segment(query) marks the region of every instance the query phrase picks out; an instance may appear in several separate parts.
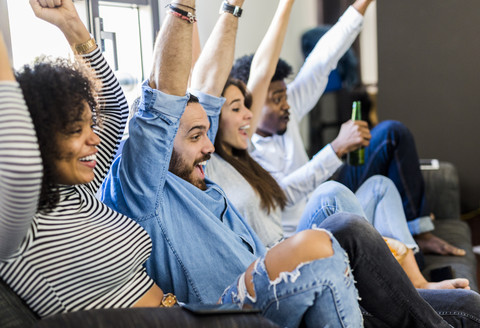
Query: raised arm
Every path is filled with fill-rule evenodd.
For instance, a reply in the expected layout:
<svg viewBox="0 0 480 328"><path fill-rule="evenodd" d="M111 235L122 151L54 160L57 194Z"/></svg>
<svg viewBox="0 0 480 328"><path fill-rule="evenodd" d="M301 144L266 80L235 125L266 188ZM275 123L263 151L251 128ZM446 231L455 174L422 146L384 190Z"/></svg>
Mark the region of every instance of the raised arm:
<svg viewBox="0 0 480 328"><path fill-rule="evenodd" d="M187 86L192 60L192 50L193 16L195 5L195 0L177 0L171 4L155 42L153 57L154 61L149 79L143 82L142 93L137 112L129 123L129 137L125 142L122 153L113 164L102 187L101 200L114 209L132 218L151 217L152 213L156 213L158 207L164 200L163 190L167 178L170 160L173 149L173 144L179 125L180 119L185 109L188 100L186 96Z"/></svg>
<svg viewBox="0 0 480 328"><path fill-rule="evenodd" d="M87 186L94 194L101 184L109 168L122 137L128 115L128 105L123 92L115 76L79 16L72 0L53 0L42 6L39 1L30 0L30 4L36 16L41 19L58 27L62 32L75 53L86 63L91 67L94 77L101 81L101 88L98 93L98 102L100 109L101 126L96 129L101 140L97 155L97 164L94 171L96 177Z"/></svg>
<svg viewBox="0 0 480 328"><path fill-rule="evenodd" d="M150 87L157 89L169 95L182 96L186 95L187 86L191 68L192 58L192 42L193 24L188 23L184 19L180 19L172 14L168 14L165 18L163 25L157 37L154 48L153 61L153 65L149 83ZM182 0L174 2L176 7L187 9L195 7L195 0Z"/></svg>
<svg viewBox="0 0 480 328"><path fill-rule="evenodd" d="M374 0L356 0L352 5L361 15L365 15L365 13L368 7L373 1Z"/></svg>
<svg viewBox="0 0 480 328"><path fill-rule="evenodd" d="M236 37L238 22L238 18L229 13L222 13L213 30L202 51L193 71L192 78L191 88L216 97L220 96L229 74L233 63ZM242 7L244 0L229 0L230 5Z"/></svg>
<svg viewBox="0 0 480 328"><path fill-rule="evenodd" d="M252 113L252 118L250 124L250 128L247 133L250 139L256 129L258 123L263 105L267 96L268 88L275 71L284 40L294 0L280 0L275 14L269 27L256 52L252 60L247 87L252 94L252 104L250 109Z"/></svg>
<svg viewBox="0 0 480 328"><path fill-rule="evenodd" d="M3 38L3 34L1 30L0 31L0 81L15 81L14 75L11 67L9 62L8 55L5 43Z"/></svg>
<svg viewBox="0 0 480 328"><path fill-rule="evenodd" d="M287 89L288 101L298 120L299 120L313 108L323 93L328 82L328 77L330 73L337 65L339 60L351 46L360 32L363 24L363 15L369 4L374 0L357 0L346 11L335 25L319 40L314 48L305 61L294 81L289 84Z"/></svg>
<svg viewBox="0 0 480 328"><path fill-rule="evenodd" d="M37 17L50 23L58 27L62 32L71 46L87 42L91 37L88 31L79 17L74 5L71 0L60 0L42 1L49 4L41 5L38 0L29 0L32 8Z"/></svg>
<svg viewBox="0 0 480 328"><path fill-rule="evenodd" d="M0 30L0 196L0 260L9 258L18 249L30 226L37 208L42 177L42 168L41 159L34 127L20 89L16 82L9 62L6 47Z"/></svg>

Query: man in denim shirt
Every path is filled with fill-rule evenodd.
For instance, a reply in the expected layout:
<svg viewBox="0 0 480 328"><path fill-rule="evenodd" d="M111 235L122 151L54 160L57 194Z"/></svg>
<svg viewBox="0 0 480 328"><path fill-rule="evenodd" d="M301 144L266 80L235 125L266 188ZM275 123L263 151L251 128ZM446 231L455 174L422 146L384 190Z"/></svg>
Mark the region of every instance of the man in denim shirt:
<svg viewBox="0 0 480 328"><path fill-rule="evenodd" d="M181 0L172 4L155 46L154 65L150 79L143 84L139 111L130 123L130 137L125 143L122 154L116 159L103 186L102 197L106 204L132 218L148 231L153 243L152 255L146 264L148 273L165 292L174 292L182 302L216 303L220 296L222 302L260 308L265 316L283 326L296 327L303 321L307 326L362 327L362 319L357 300L357 295L347 255L333 236L323 230L306 230L275 246L267 253L257 236L231 205L220 187L204 177L203 165L214 150L212 143L218 124L218 117L224 100L219 97L231 67L238 18L226 9L221 15L195 67L192 77L192 91L198 98L186 95L191 59L192 18L184 14L195 6L195 0ZM366 320L380 320L390 326L401 327L450 327L447 323L419 296L377 232L361 218L346 214L340 214L325 220L323 227L333 232L348 252L362 298L361 305L375 317ZM244 0L229 0L230 5L241 6ZM431 296L430 301L444 297L440 292Z"/></svg>

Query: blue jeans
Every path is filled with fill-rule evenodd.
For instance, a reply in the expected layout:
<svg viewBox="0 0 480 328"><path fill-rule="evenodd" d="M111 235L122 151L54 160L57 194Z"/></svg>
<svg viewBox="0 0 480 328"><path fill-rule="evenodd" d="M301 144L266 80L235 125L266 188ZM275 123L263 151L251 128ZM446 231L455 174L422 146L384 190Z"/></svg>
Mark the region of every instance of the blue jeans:
<svg viewBox="0 0 480 328"><path fill-rule="evenodd" d="M320 227L332 232L334 236L348 255L360 297L360 306L371 315L364 315L365 327L451 327L480 327L480 295L474 291L464 290L416 290L394 257L377 231L361 217L347 213L340 213L332 216L323 221Z"/></svg>
<svg viewBox="0 0 480 328"><path fill-rule="evenodd" d="M275 280L271 281L265 268L264 257L257 260L253 271L253 282L256 294L255 299L248 295L246 289L242 283L243 274L238 277L235 283L228 287L223 294L221 299L222 303L233 303L241 307L253 307L261 309L264 316L283 327L298 327L302 322L308 327L362 327L363 319L357 300L358 296L349 264L347 255L336 240L332 237L333 256L301 264L293 272L284 272Z"/></svg>
<svg viewBox="0 0 480 328"><path fill-rule="evenodd" d="M408 228L399 193L391 180L383 176L376 175L366 180L354 195L350 189L339 183L334 181L329 181L322 184L312 193L306 206L296 231L308 229L314 226L318 226L328 217L336 213L342 212L346 212L358 215L365 218L379 231L382 236L393 238L403 242L410 248L417 250L418 247Z"/></svg>
<svg viewBox="0 0 480 328"><path fill-rule="evenodd" d="M388 177L393 181L401 196L404 209L411 233L415 235L423 232L432 231L434 227L429 217L430 212L426 200L424 182L419 166L419 160L413 136L410 132L402 123L395 121L384 121L371 130L372 137L369 146L365 148L365 164L360 166L345 165L334 175L333 179L345 185L355 192L368 178L374 175L383 175Z"/></svg>

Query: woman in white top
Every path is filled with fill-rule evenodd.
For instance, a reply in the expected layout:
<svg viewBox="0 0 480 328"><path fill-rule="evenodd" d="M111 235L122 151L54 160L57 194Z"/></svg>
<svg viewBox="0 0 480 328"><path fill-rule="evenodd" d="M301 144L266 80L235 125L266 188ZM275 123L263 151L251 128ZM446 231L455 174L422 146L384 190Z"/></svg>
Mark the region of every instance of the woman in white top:
<svg viewBox="0 0 480 328"><path fill-rule="evenodd" d="M215 142L215 151L206 168L207 176L220 185L241 215L245 217L267 247L272 246L283 238L281 215L281 210L291 201L289 198L291 186L285 185L279 186L275 179L249 156L250 139L256 129L259 117L266 99L269 86L275 72L294 0L285 0L280 2L276 13L269 28L253 58L247 87L241 80L229 78L222 94L226 100L221 112L219 126ZM321 197L332 190L350 194L347 199L355 202L347 205L358 214L369 219L381 234L402 239L411 248L403 248L402 265L416 288L469 288L468 279L454 279L436 283L428 283L421 273L414 257L412 249L416 245L408 229L404 215L400 196L388 197L388 202L383 200L383 208L397 209L396 215L384 215L376 220L370 218L381 206L377 203L370 207L373 214L365 215L360 204L351 191L335 182L329 182L313 197ZM375 176L366 181L365 185L381 180L390 183L386 177ZM385 192L399 194L391 182ZM392 228L396 234L392 236ZM402 233L398 232L400 225ZM331 189L331 184L336 184Z"/></svg>
<svg viewBox="0 0 480 328"><path fill-rule="evenodd" d="M110 209L95 198L95 194L109 168L123 131L128 113L128 106L119 84L94 41L81 21L71 0L40 1L30 0L30 4L38 17L59 27L78 56L75 64L65 60L38 60L31 66L26 66L15 76L9 64L4 41L0 39L0 189L0 276L27 305L41 317L58 313L99 308L119 308L137 306L159 306L163 299L163 292L147 275L143 265L151 252L151 242L147 233L132 220Z"/></svg>

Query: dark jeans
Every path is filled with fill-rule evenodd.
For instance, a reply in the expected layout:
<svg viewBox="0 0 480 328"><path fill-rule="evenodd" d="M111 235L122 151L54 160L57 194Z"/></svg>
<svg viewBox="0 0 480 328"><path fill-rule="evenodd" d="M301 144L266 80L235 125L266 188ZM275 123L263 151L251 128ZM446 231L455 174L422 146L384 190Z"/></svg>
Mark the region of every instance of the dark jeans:
<svg viewBox="0 0 480 328"><path fill-rule="evenodd" d="M374 175L380 174L389 177L395 184L401 196L404 209L407 221L411 221L421 217L429 216L430 212L426 202L424 182L419 165L419 160L413 136L409 130L401 123L397 121L384 121L371 130L372 137L369 146L365 148L365 164L358 166L351 166L347 164L340 168L338 172L334 175L333 179L345 185L355 192L365 180Z"/></svg>
<svg viewBox="0 0 480 328"><path fill-rule="evenodd" d="M455 327L480 327L480 295L476 292L465 290L416 290L399 264L392 255L379 233L362 217L346 213L340 213L329 216L319 227L331 231L340 244L348 254L359 294L361 307L371 315L364 315L365 327L449 327L448 323Z"/></svg>

